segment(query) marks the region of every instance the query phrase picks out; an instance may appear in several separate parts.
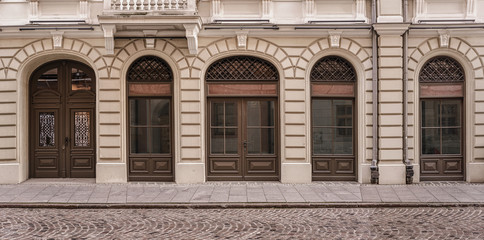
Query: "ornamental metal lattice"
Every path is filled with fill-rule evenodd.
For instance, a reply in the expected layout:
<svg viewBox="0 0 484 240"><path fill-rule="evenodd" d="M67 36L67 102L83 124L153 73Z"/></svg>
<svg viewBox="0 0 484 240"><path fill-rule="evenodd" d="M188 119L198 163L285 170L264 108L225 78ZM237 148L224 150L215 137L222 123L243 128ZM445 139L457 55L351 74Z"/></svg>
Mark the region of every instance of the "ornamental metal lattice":
<svg viewBox="0 0 484 240"><path fill-rule="evenodd" d="M228 57L215 62L208 69L206 75L206 80L209 81L279 81L279 75L276 67L269 62L265 60L259 58L248 56L234 56L232 57Z"/></svg>
<svg viewBox="0 0 484 240"><path fill-rule="evenodd" d="M75 112L74 123L74 130L75 134L74 145L77 147L88 147L90 142L90 113L88 112Z"/></svg>
<svg viewBox="0 0 484 240"><path fill-rule="evenodd" d="M465 80L465 76L464 71L461 65L457 61L452 58L445 56L439 56L433 58L426 62L421 71L419 77L419 82L434 83L457 82L462 82Z"/></svg>
<svg viewBox="0 0 484 240"><path fill-rule="evenodd" d="M335 56L328 56L319 60L315 65L311 71L310 77L311 81L341 82L355 82L357 78L356 72L351 63L341 57Z"/></svg>
<svg viewBox="0 0 484 240"><path fill-rule="evenodd" d="M162 59L158 57L154 56L143 56L134 61L129 68L127 75L127 81L134 82L171 82L173 78L173 74L171 69L169 65Z"/></svg>
<svg viewBox="0 0 484 240"><path fill-rule="evenodd" d="M39 146L41 147L45 147L54 146L55 144L55 117L54 113L50 112L41 112L39 115L39 123L40 129Z"/></svg>

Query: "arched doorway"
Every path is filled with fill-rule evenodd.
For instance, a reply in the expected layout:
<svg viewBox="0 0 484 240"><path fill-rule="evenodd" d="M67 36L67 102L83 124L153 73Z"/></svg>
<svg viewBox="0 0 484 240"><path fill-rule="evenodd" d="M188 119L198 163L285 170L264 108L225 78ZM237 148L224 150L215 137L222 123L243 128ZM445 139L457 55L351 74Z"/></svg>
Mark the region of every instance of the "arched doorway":
<svg viewBox="0 0 484 240"><path fill-rule="evenodd" d="M420 178L422 181L435 180L441 181L458 180L464 180L464 164L465 160L463 139L464 139L464 104L465 75L464 70L460 64L451 57L443 56L437 56L427 61L423 66L419 74L420 96Z"/></svg>
<svg viewBox="0 0 484 240"><path fill-rule="evenodd" d="M136 59L130 66L127 72L128 106L128 154L129 158L128 177L129 181L174 181L173 160L173 111L172 94L173 72L167 62L160 58L155 56L148 55Z"/></svg>
<svg viewBox="0 0 484 240"><path fill-rule="evenodd" d="M208 111L207 117L208 145L207 180L279 180L279 164L278 89L279 75L277 69L268 61L253 56L232 56L217 61L210 65L205 76L207 89L208 101L207 107Z"/></svg>
<svg viewBox="0 0 484 240"><path fill-rule="evenodd" d="M95 178L95 104L96 100L95 91L95 75L93 70L86 65L78 62L66 60L60 60L45 64L37 69L31 76L30 83L30 177L35 178L49 177L54 178Z"/></svg>
<svg viewBox="0 0 484 240"><path fill-rule="evenodd" d="M326 56L316 62L310 73L312 102L311 100L312 156L312 179L316 181L356 181L356 144L355 93L357 74L352 64L342 57L336 56Z"/></svg>

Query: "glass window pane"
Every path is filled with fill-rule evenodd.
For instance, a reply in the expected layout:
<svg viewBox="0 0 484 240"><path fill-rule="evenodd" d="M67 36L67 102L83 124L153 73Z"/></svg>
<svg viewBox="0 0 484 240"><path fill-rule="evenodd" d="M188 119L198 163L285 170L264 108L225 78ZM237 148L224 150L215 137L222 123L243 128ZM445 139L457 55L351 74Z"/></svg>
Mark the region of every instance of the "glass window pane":
<svg viewBox="0 0 484 240"><path fill-rule="evenodd" d="M211 126L224 126L224 103L222 102L213 102L211 108Z"/></svg>
<svg viewBox="0 0 484 240"><path fill-rule="evenodd" d="M261 129L257 128L249 128L251 129L247 129L248 140L247 145L249 155L250 154L257 154L261 153Z"/></svg>
<svg viewBox="0 0 484 240"><path fill-rule="evenodd" d="M442 153L445 154L460 154L461 152L461 145L460 128L446 128L442 129Z"/></svg>
<svg viewBox="0 0 484 240"><path fill-rule="evenodd" d="M449 127L460 126L461 106L461 101L459 100L443 100L442 103L442 126L445 127Z"/></svg>
<svg viewBox="0 0 484 240"><path fill-rule="evenodd" d="M248 126L261 126L261 101L247 101L247 114Z"/></svg>
<svg viewBox="0 0 484 240"><path fill-rule="evenodd" d="M236 103L230 102L225 102L225 126L237 126L237 107Z"/></svg>
<svg viewBox="0 0 484 240"><path fill-rule="evenodd" d="M50 89L57 90L58 88L58 69L56 68L52 69L51 69L43 73L37 80L37 85L36 83L37 89Z"/></svg>
<svg viewBox="0 0 484 240"><path fill-rule="evenodd" d="M352 126L353 124L353 101L351 100L334 100L333 103L333 107L335 119L335 126Z"/></svg>
<svg viewBox="0 0 484 240"><path fill-rule="evenodd" d="M313 146L313 153L316 154L332 154L332 145L333 139L332 135L333 129L331 128L319 128L315 127L312 132Z"/></svg>
<svg viewBox="0 0 484 240"><path fill-rule="evenodd" d="M131 132L130 139L131 145L130 149L131 153L149 153L148 148L149 139L148 138L147 128L130 128Z"/></svg>
<svg viewBox="0 0 484 240"><path fill-rule="evenodd" d="M55 146L55 116L54 112L40 112L39 115L39 146L42 147L46 147Z"/></svg>
<svg viewBox="0 0 484 240"><path fill-rule="evenodd" d="M441 154L440 147L440 130L439 128L435 129L434 128L430 129L422 129L422 154Z"/></svg>
<svg viewBox="0 0 484 240"><path fill-rule="evenodd" d="M169 126L170 124L170 100L168 99L152 99L150 100L151 104L151 124L154 125L160 125Z"/></svg>
<svg viewBox="0 0 484 240"><path fill-rule="evenodd" d="M238 133L236 128L227 128L229 129L225 129L225 144L226 148L225 153L228 154L237 154L238 152Z"/></svg>
<svg viewBox="0 0 484 240"><path fill-rule="evenodd" d="M261 153L264 154L274 154L274 144L275 146L274 137L274 129L272 128L264 128L266 129L261 129Z"/></svg>
<svg viewBox="0 0 484 240"><path fill-rule="evenodd" d="M353 135L353 129L351 128L335 128L334 131L335 136L334 149L334 154L353 154L353 141L352 143Z"/></svg>
<svg viewBox="0 0 484 240"><path fill-rule="evenodd" d="M248 122L248 126L274 126L274 111L275 113L274 105L274 101L248 101L247 104Z"/></svg>
<svg viewBox="0 0 484 240"><path fill-rule="evenodd" d="M332 106L331 108L332 100L314 99L312 102L312 118L313 126L331 126L332 124L332 117L330 113L331 113Z"/></svg>
<svg viewBox="0 0 484 240"><path fill-rule="evenodd" d="M224 152L224 129L222 128L212 128L211 131L211 144L210 142L211 148L211 153L214 154L223 154Z"/></svg>
<svg viewBox="0 0 484 240"><path fill-rule="evenodd" d="M144 99L131 99L129 100L130 110L130 122L131 126L143 125L147 125L148 123L148 109L147 111L148 105L148 100Z"/></svg>
<svg viewBox="0 0 484 240"><path fill-rule="evenodd" d="M440 100L422 100L422 127L439 127L440 125L440 121L439 117L440 113Z"/></svg>
<svg viewBox="0 0 484 240"><path fill-rule="evenodd" d="M152 142L151 140L152 148L152 153L169 154L171 151L171 143L170 128L166 127L160 128L162 127L153 127L151 131L152 131Z"/></svg>
<svg viewBox="0 0 484 240"><path fill-rule="evenodd" d="M72 68L71 71L71 88L73 91L78 90L91 90L92 86L92 80L88 75L88 74L81 70L76 68Z"/></svg>

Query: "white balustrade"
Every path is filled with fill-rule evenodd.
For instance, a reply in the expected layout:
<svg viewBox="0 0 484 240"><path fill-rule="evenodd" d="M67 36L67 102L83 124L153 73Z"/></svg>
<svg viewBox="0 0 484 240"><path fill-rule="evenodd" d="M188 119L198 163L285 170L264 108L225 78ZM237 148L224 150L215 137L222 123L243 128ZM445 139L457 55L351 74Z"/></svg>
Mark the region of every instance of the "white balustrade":
<svg viewBox="0 0 484 240"><path fill-rule="evenodd" d="M196 0L111 0L111 10L120 11L154 11L177 10L190 10L194 4L191 2Z"/></svg>

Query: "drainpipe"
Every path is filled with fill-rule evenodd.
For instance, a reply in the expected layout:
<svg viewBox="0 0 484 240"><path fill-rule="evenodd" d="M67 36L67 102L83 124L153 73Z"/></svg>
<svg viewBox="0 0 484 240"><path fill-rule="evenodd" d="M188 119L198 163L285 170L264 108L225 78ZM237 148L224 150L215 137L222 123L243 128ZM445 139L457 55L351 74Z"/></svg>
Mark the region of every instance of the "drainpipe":
<svg viewBox="0 0 484 240"><path fill-rule="evenodd" d="M406 184L413 184L413 179L414 173L413 166L409 159L408 152L408 29L403 36L403 161L406 167ZM408 10L408 0L403 0L403 17L405 23L407 20Z"/></svg>
<svg viewBox="0 0 484 240"><path fill-rule="evenodd" d="M378 161L378 55L377 57L378 51L377 34L373 26L372 33L372 113L372 120L373 124L372 129L372 143L373 147L372 152L372 161L370 166L371 174L371 184L378 184L379 180ZM372 26L376 23L377 19L376 14L377 7L376 6L376 0L372 0Z"/></svg>

